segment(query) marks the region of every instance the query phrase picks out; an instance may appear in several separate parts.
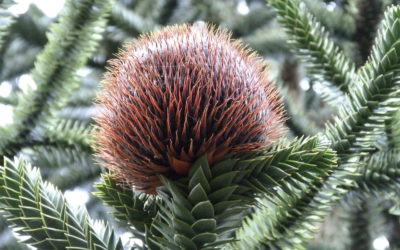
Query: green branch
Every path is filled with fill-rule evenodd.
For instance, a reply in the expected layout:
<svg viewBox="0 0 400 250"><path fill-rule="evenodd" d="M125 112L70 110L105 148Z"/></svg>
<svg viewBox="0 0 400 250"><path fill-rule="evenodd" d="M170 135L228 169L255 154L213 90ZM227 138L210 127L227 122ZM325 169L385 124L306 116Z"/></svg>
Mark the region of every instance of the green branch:
<svg viewBox="0 0 400 250"><path fill-rule="evenodd" d="M6 158L4 164L0 169L0 196L1 210L6 212L8 221L20 235L30 237L23 242L40 249L102 249L106 250L113 249L123 249L121 242L114 234L110 227L102 222L98 221L92 221L84 208L71 208L66 202L61 192L55 188L51 183L43 182L38 169L34 168L22 161L17 160L11 161Z"/></svg>
<svg viewBox="0 0 400 250"><path fill-rule="evenodd" d="M232 232L238 228L249 211L249 206L255 203L255 197L262 196L274 197L278 202L283 196L293 194L292 189L297 190L311 181L322 181L336 165L336 155L331 151L317 142L316 138L302 140L296 140L288 146L279 145L267 153L252 153L229 157L212 166L208 165L207 159L203 157L194 163L187 178L176 181L171 181L166 178L162 178L164 186L158 189L158 193L162 200L159 207L159 213L152 226L159 231L159 235L154 235L150 238L155 247L174 249L180 246L192 249L206 247L216 247L233 241Z"/></svg>
<svg viewBox="0 0 400 250"><path fill-rule="evenodd" d="M377 136L382 134L386 122L392 117L399 106L398 100L399 94L398 89L400 86L399 75L400 51L400 35L398 31L400 30L400 7L393 6L385 13L385 18L378 31L378 36L375 42L370 59L359 71L359 76L353 90L350 94L350 101L348 105L343 106L333 124L328 125L326 132L327 137L332 143L332 147L342 156L354 152L370 151L374 141Z"/></svg>
<svg viewBox="0 0 400 250"><path fill-rule="evenodd" d="M132 228L132 232L135 236L143 241L147 246L146 239L146 235L157 212L156 201L156 196L136 192L131 188L124 187L108 174L106 174L102 176L101 181L95 184L95 186L98 190L94 194L115 210L111 213L123 224Z"/></svg>
<svg viewBox="0 0 400 250"><path fill-rule="evenodd" d="M93 135L94 127L91 125L86 125L81 123L77 121L67 120L60 120L56 119L56 120L50 122L40 133L40 140L41 140L51 145L51 144L55 145L60 148L70 148L78 150L80 152L84 152L90 154L94 152L94 151L91 145L93 139Z"/></svg>
<svg viewBox="0 0 400 250"><path fill-rule="evenodd" d="M373 154L364 167L360 169L360 175L355 179L357 188L363 191L370 192L374 192L382 190L387 190L390 188L398 188L398 184L400 181L400 152L396 150L392 150L385 152L380 152Z"/></svg>
<svg viewBox="0 0 400 250"><path fill-rule="evenodd" d="M326 130L326 135L332 146L339 154L339 167L333 171L330 176L320 183L310 183L306 189L296 196L293 200L282 198L289 201L287 205L275 202L282 205L276 207L272 205L255 215L256 217L249 221L244 231L249 231L255 226L254 232L260 232L260 227L267 232L259 237L252 237L253 241L243 233L244 244L249 241L255 248L261 244L270 246L291 247L301 247L303 242L311 237L311 233L316 229L307 224L311 221L321 221L329 211L335 201L339 199L356 185L356 179L359 158L357 153L368 151L372 147L375 135L382 134L384 123L391 116L398 106L396 99L398 92L398 78L397 74L399 62L398 54L400 50L400 7L392 7L386 14L385 20L381 26L372 57L368 63L361 69L360 78L352 77L351 80L357 80L350 95L349 102L344 104L334 125L330 124ZM297 12L297 0L273 0L272 3L278 7L284 16L294 16L293 23L301 23L305 16L297 16L291 12L287 13L282 10ZM272 228L267 228L261 224L255 225L268 218L272 222L268 224ZM307 31L303 37L307 37L313 31L305 29ZM288 10L284 4L288 4Z"/></svg>
<svg viewBox="0 0 400 250"><path fill-rule="evenodd" d="M390 119L385 122L385 130L387 138L387 144L389 149L400 150L400 111L396 111Z"/></svg>
<svg viewBox="0 0 400 250"><path fill-rule="evenodd" d="M57 103L60 103L59 99L64 96L75 85L76 79L76 71L84 65L96 47L106 24L106 20L110 7L110 1L90 0L73 1L67 1L66 6L59 18L58 23L52 25L48 38L49 41L43 51L38 57L32 75L37 87L36 91L31 91L20 100L14 114L14 125L6 130L1 131L0 154L4 155L8 155L16 153L23 147L25 140L29 135L40 119L47 111Z"/></svg>
<svg viewBox="0 0 400 250"><path fill-rule="evenodd" d="M311 237L316 229L313 222L320 221L327 213L327 208L331 207L323 201L328 196L333 199L338 199L343 190L338 186L346 185L346 179L343 179L343 172L336 170L335 177L336 183L331 188L333 189L323 193L318 193L328 178L332 178L330 174L336 168L335 154L329 150L319 151L319 154L315 154L316 151L303 148L304 151L299 151L297 160L293 159L293 165L298 166L303 164L322 173L320 174L305 171L301 178L291 178L285 181L281 188L272 189L273 192L260 201L259 209L246 219L240 229L236 231L236 238L238 241L231 244L232 249L255 249L262 245L272 249L301 249L301 242ZM281 164L285 165L287 164L284 160Z"/></svg>
<svg viewBox="0 0 400 250"><path fill-rule="evenodd" d="M326 93L329 101L333 101L344 94L349 92L349 88L354 80L355 68L353 64L349 62L340 49L328 38L328 34L325 29L306 9L304 3L299 0L269 0L268 3L276 9L278 14L278 19L285 28L289 36L289 43L293 45L296 49L296 53L301 57L308 67L311 78L314 80L331 83L331 87Z"/></svg>

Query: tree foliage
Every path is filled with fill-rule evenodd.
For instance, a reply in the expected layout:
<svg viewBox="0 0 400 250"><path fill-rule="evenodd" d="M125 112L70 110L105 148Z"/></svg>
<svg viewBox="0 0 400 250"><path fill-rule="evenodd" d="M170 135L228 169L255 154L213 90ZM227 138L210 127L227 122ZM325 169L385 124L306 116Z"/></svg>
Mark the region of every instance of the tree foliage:
<svg viewBox="0 0 400 250"><path fill-rule="evenodd" d="M0 127L0 154L4 161L0 168L0 209L4 216L0 222L0 236L14 235L0 245L2 249L26 249L24 245L45 249L193 249L316 249L335 247L368 249L376 237L384 235L393 248L400 248L400 238L395 234L400 227L399 210L400 158L400 114L399 110L400 90L400 6L387 4L395 1L372 0L324 1L305 0L191 1L161 0L138 1L128 0L67 0L59 16L53 20L33 4L25 14L12 13L13 1L0 1L0 89L10 87L10 95L0 95L0 106L12 109L14 118L10 124ZM93 140L96 128L90 119L99 108L92 104L107 63L125 42L147 32L172 24L198 21L211 22L230 29L235 38L240 38L269 62L271 71L283 97L288 116L286 137L259 151L228 155L212 165L204 155L195 161L186 177L160 176L163 184L154 195L139 193L97 165ZM91 185L95 182L93 195L86 208L70 205L61 191ZM331 236L324 235L324 220L328 225L334 213L345 213L338 219L348 230L338 230ZM128 233L136 239L123 246L120 236ZM34 83L29 90L22 86L30 79ZM24 244L17 243L15 236Z"/></svg>

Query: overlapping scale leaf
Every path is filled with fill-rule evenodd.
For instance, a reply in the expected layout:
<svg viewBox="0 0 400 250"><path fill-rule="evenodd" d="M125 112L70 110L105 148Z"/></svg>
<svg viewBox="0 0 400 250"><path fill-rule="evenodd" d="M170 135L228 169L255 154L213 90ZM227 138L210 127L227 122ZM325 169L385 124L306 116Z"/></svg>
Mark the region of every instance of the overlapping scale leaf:
<svg viewBox="0 0 400 250"><path fill-rule="evenodd" d="M303 243L313 238L315 232L318 228L316 225L326 217L335 201L339 199L347 191L345 187L347 186L349 180L347 174L343 172L335 172L335 182L330 181L328 184L323 184L328 180L325 178L319 181L312 182L301 190L292 186L288 186L286 191L278 190L276 196L272 199L263 199L259 209L254 212L251 217L247 218L242 227L237 233L238 242L231 246L235 249L256 249L260 248L271 249L304 249ZM323 187L330 184L329 188ZM291 194L287 191L290 190Z"/></svg>
<svg viewBox="0 0 400 250"><path fill-rule="evenodd" d="M398 112L395 112L391 118L385 122L386 141L388 143L386 144L389 149L400 150L400 111L396 111Z"/></svg>
<svg viewBox="0 0 400 250"><path fill-rule="evenodd" d="M268 191L266 190L270 195L260 201L259 208L250 216L245 221L242 227L236 231L236 241L229 246L234 249L256 249L260 248L273 249L296 249L301 248L301 244L304 240L309 239L316 229L314 223L321 221L328 212L331 203L325 201L325 197L329 197L333 200L337 199L342 192L337 191L339 186L348 184L343 171L337 170L336 154L332 151L323 146L319 145L315 139L309 139L302 143L297 142L291 147L281 149L281 155L287 155L286 161L275 161L274 165L286 165L286 169L297 168L290 176L282 180L280 184ZM332 185L328 192L318 193L323 185ZM336 180L333 184L326 181L333 178ZM330 175L334 173L334 178ZM287 153L290 149L291 153Z"/></svg>
<svg viewBox="0 0 400 250"><path fill-rule="evenodd" d="M100 182L96 183L95 186L98 190L94 194L105 202L105 203L114 208L113 215L124 224L133 227L133 234L140 239L145 240L146 233L150 229L152 221L156 214L157 211L156 196L137 192L131 189L124 187L108 174L103 174Z"/></svg>
<svg viewBox="0 0 400 250"><path fill-rule="evenodd" d="M6 159L3 166L0 169L0 196L1 210L6 212L7 219L16 232L23 236L29 236L23 243L42 249L102 249L106 250L113 249L123 249L121 241L115 236L111 228L106 224L102 222L93 222L89 217L85 208L71 208L66 202L61 192L55 188L51 183L43 182L38 169L32 167L24 162L17 159L13 161Z"/></svg>
<svg viewBox="0 0 400 250"><path fill-rule="evenodd" d="M250 186L253 190L259 190L257 191L274 197L275 187L281 187L284 191L287 184L295 186L307 185L313 181L319 181L328 176L336 166L336 156L334 152L318 142L317 136L312 138L300 139L295 140L285 147L278 146L265 155L248 160L242 161L241 164L248 163L253 166L249 178L243 181L246 185ZM287 190L289 194L292 192Z"/></svg>
<svg viewBox="0 0 400 250"><path fill-rule="evenodd" d="M384 151L378 152L372 155L368 160L363 168L359 168L360 176L356 179L357 187L363 191L374 193L383 190L387 190L392 189L397 190L399 186L400 178L400 154L398 150L392 150L388 151Z"/></svg>
<svg viewBox="0 0 400 250"><path fill-rule="evenodd" d="M278 203L284 195L290 197L294 190L300 189L311 181L323 181L336 165L335 154L319 144L316 138L309 139L299 139L288 145L280 144L266 153L259 153L242 154L238 156L231 156L211 166L208 165L207 158L204 156L194 163L187 178L177 181L172 181L162 176L163 185L158 191L162 201L154 225L161 235L152 236L153 243L160 248L167 246L168 249L178 249L182 245L192 249L211 249L233 241L232 234L242 222L243 218L248 215L250 205L255 205L255 197L267 195L271 199L276 198Z"/></svg>
<svg viewBox="0 0 400 250"><path fill-rule="evenodd" d="M193 164L188 177L182 180L177 181L173 181L161 176L164 186L158 189L158 193L161 198L162 202L160 207L159 214L154 223L154 227L158 229L160 236L155 235L151 239L155 246L164 249L178 249L182 247L189 249L215 249L232 240L230 232L238 226L248 205L251 201L251 197L239 197L240 191L245 192L247 190L239 185L235 180L238 176L238 171L234 169L238 163L238 159L229 159L218 163L211 167L209 165L206 156L203 156Z"/></svg>

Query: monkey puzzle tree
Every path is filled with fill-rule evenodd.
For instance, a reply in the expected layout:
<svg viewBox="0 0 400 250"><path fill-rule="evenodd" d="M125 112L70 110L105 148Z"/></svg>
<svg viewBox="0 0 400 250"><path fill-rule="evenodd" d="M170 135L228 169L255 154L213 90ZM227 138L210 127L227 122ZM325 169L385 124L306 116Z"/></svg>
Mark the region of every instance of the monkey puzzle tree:
<svg viewBox="0 0 400 250"><path fill-rule="evenodd" d="M310 242L330 212L347 214L346 223L352 230L338 247L369 249L375 235L385 235L393 247L400 247L394 231L372 229L384 215L389 219L381 224L399 226L398 210L399 156L399 95L398 70L400 31L400 7L391 5L385 12L382 23L377 17L388 3L376 0L369 5L359 1L341 1L324 4L311 0L269 0L267 4L255 0L246 2L222 1L122 1L68 0L63 10L44 35L50 20L34 7L18 18L3 10L4 25L0 28L1 84L12 86L11 94L0 101L13 108L13 122L0 129L0 153L4 159L0 172L0 207L9 226L25 244L41 249L247 249L291 249L332 247L317 240ZM86 208L71 206L61 191L95 180L96 197ZM271 77L276 68L266 69L265 59L232 38L240 37L272 64L283 61L278 77ZM36 87L23 92L16 79L32 68L30 74ZM124 245L119 236L119 232L130 232L139 243ZM306 74L310 87L304 92L298 88L299 79ZM152 30L156 30L129 43L107 64L123 43ZM235 9L243 3L247 4L249 14L241 17ZM104 212L104 203L111 208L111 216L97 215L95 207ZM216 23L233 31L231 35L224 30L196 20ZM97 86L105 70L105 75L94 107ZM11 243L9 249L24 248L22 244ZM281 26L276 25L272 7ZM294 49L290 53L283 41ZM356 61L349 60L347 55L353 55ZM336 38L334 43L327 30ZM336 19L347 24L340 26ZM12 2L1 2L8 7Z"/></svg>

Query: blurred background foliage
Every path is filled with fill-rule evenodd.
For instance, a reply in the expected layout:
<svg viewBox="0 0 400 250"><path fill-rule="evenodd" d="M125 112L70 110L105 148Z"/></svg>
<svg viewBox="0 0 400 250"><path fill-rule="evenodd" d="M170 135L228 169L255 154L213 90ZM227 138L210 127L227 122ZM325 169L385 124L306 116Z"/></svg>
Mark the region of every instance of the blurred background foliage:
<svg viewBox="0 0 400 250"><path fill-rule="evenodd" d="M85 204L93 218L106 218L111 221L102 202L91 194L93 185L102 170L94 161L90 144L90 134L93 122L91 118L96 109L93 102L108 60L113 57L124 43L138 37L142 33L156 30L166 25L181 23L208 22L230 30L234 38L241 39L246 45L255 50L268 62L271 78L281 87L288 118L286 124L289 137L314 135L322 130L327 119L337 112L336 107L325 100L323 94L324 82L307 78L304 66L292 53L288 46L284 29L276 21L274 11L262 0L115 0L101 42L86 64L77 71L78 79L73 83L74 87L57 90L65 93L55 98L46 114L34 123L19 145L3 155L16 153L39 167L44 177L63 190L72 203ZM57 15L49 16L33 2L26 11L19 8L24 1L7 1L0 1L0 107L1 136L9 132L13 125L13 108L23 101L26 92L36 88L31 72L38 55L47 43L46 33L52 23L57 22ZM364 194L356 192L349 195L334 207L328 219L322 224L316 225L320 228L315 239L308 244L308 249L400 249L400 214L399 193ZM314 16L327 28L330 35L350 58L359 66L367 60L376 30L384 10L388 5L400 2L395 0L304 0L307 6ZM0 249L26 249L25 245L19 244L2 219L0 219ZM128 245L130 235L120 228L119 232Z"/></svg>

